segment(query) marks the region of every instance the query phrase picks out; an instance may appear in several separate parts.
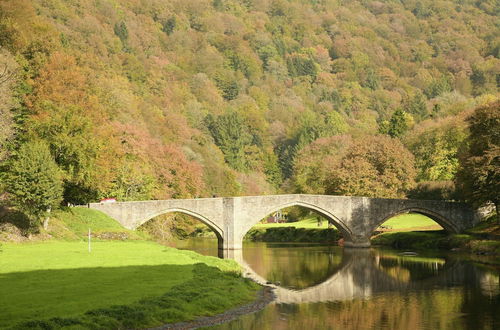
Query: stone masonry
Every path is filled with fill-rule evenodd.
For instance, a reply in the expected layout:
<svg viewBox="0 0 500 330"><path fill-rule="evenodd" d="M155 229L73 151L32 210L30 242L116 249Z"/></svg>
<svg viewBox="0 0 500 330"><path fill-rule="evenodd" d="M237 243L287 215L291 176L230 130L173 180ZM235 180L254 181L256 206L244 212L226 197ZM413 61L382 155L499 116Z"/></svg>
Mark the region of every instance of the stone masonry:
<svg viewBox="0 0 500 330"><path fill-rule="evenodd" d="M87 207L99 210L107 214L128 229L135 229L149 220L159 215L172 212L180 212L195 217L210 227L217 234L219 245L220 255L227 255L227 251L241 249L243 238L250 228L266 216L286 207L293 206L300 206L314 210L330 220L340 231L344 238L346 247L369 247L371 234L386 220L398 214L411 212L423 214L431 218L449 232L458 233L473 226L480 218L479 214L466 204L453 202L400 199L388 199L360 197L321 195L292 194L288 195L274 195L239 197L161 200L106 203L90 203Z"/></svg>

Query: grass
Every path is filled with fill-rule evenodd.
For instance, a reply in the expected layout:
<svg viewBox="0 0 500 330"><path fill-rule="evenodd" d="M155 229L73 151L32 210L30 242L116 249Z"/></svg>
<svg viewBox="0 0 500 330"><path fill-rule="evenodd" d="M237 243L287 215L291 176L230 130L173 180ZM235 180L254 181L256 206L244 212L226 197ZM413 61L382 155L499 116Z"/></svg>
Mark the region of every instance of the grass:
<svg viewBox="0 0 500 330"><path fill-rule="evenodd" d="M256 224L253 228L273 228L292 227L296 228L315 229L324 229L328 228L328 223L324 218L320 226L317 225L317 220L315 216L312 216L299 221L294 222L280 223L260 223Z"/></svg>
<svg viewBox="0 0 500 330"><path fill-rule="evenodd" d="M399 232L386 232L378 235L371 240L374 245L379 245L390 246L394 248L415 249L444 249L449 250L454 249L486 256L500 256L500 226L493 215L491 218L481 222L475 227L468 230L461 234L449 234L443 231L429 231ZM499 264L500 260L496 257L486 262L488 263Z"/></svg>
<svg viewBox="0 0 500 330"><path fill-rule="evenodd" d="M412 230L415 228L424 228L427 230L439 230L443 228L431 219L421 214L407 213L409 214L402 214L394 217L386 221L383 225L386 229L403 231L404 230ZM317 219L315 215L299 221L286 223L258 223L252 228L275 228L290 227L310 229L324 229L328 228L328 222L324 219L319 227L317 224Z"/></svg>
<svg viewBox="0 0 500 330"><path fill-rule="evenodd" d="M336 228L328 228L328 223L325 218L318 227L317 217L314 215L296 222L282 223L258 223L246 234L245 239L253 241L278 242L337 242L341 237ZM386 232L395 231L401 232L418 230L421 231L433 231L442 229L443 228L431 219L423 215L410 213L411 214L401 214L386 221L378 230Z"/></svg>
<svg viewBox="0 0 500 330"><path fill-rule="evenodd" d="M53 328L69 323L83 327L111 328L126 327L145 327L192 319L202 315L211 315L253 299L258 286L236 275L240 268L234 261L202 256L190 251L182 251L149 242L139 241L124 242L116 241L94 243L89 254L85 242L71 242L51 241L40 243L25 244L3 243L0 257L0 328L16 326L23 328Z"/></svg>
<svg viewBox="0 0 500 330"><path fill-rule="evenodd" d="M397 230L401 231L412 230L416 228L426 228L422 230L439 230L444 229L433 220L426 216L421 214L413 213L408 213L406 214L401 214L389 219L385 222L382 225L388 229L393 230Z"/></svg>
<svg viewBox="0 0 500 330"><path fill-rule="evenodd" d="M86 237L89 229L90 229L94 237L108 237L120 239L144 239L143 233L126 229L115 220L100 211L82 207L77 207L73 208L65 208L61 210L55 211L51 218L50 225L48 233L59 240L69 240L82 239Z"/></svg>

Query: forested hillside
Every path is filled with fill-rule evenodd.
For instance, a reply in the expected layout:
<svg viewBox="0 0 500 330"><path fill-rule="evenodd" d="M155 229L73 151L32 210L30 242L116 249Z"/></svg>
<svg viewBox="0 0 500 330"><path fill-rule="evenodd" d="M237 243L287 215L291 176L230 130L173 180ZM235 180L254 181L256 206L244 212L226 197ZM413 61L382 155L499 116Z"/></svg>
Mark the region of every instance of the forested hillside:
<svg viewBox="0 0 500 330"><path fill-rule="evenodd" d="M496 0L383 0L377 1L307 0L1 0L0 5L0 160L8 182L20 175L20 149L26 155L45 155L38 163L54 162L56 166L43 166L61 186L62 196L53 200L80 204L110 196L123 200L200 197L295 192L402 197L415 190L416 183L446 186L454 179L459 166L458 155L468 137L467 118L475 109L499 99L500 63L499 7Z"/></svg>

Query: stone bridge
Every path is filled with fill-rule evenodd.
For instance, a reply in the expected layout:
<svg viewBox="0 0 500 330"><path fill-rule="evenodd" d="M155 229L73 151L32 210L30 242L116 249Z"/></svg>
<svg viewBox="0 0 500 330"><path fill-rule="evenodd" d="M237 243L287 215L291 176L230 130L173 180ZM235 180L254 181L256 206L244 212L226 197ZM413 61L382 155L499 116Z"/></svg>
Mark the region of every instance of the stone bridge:
<svg viewBox="0 0 500 330"><path fill-rule="evenodd" d="M430 201L403 199L390 199L321 195L292 194L288 195L275 195L236 197L163 200L106 203L90 203L87 207L99 210L107 214L129 229L135 229L156 216L172 212L179 212L193 216L210 227L217 234L220 251L241 250L243 238L250 228L267 216L283 208L294 206L300 206L313 210L325 217L336 226L343 236L346 247L370 247L370 237L377 228L388 219L398 214L411 212L424 214L438 223L446 230L453 233L457 233L473 226L480 218L479 213L474 211L470 206L461 203L441 201Z"/></svg>

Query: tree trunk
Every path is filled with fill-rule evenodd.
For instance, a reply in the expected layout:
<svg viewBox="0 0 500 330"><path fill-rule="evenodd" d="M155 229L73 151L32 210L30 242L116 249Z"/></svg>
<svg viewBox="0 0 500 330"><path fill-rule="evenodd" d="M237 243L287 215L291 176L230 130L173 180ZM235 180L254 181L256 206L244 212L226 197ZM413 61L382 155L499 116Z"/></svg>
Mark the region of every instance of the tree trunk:
<svg viewBox="0 0 500 330"><path fill-rule="evenodd" d="M499 202L495 202L495 206L496 214L497 224L500 224L500 220L499 205L500 203Z"/></svg>
<svg viewBox="0 0 500 330"><path fill-rule="evenodd" d="M47 210L47 214L43 222L43 229L46 230L48 229L50 217L51 208L49 207Z"/></svg>

